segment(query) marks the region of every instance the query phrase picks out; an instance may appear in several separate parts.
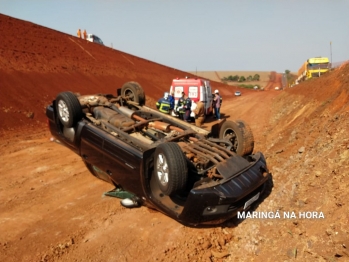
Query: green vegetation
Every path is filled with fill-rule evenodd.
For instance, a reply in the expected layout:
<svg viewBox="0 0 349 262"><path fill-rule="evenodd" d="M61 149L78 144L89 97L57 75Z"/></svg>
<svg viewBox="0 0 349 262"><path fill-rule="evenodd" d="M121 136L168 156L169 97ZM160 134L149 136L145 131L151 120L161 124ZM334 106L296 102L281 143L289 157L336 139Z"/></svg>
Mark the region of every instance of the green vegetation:
<svg viewBox="0 0 349 262"><path fill-rule="evenodd" d="M287 83L290 83L288 84L294 83L297 78L297 76L290 73L292 72L289 70L285 70L285 74Z"/></svg>
<svg viewBox="0 0 349 262"><path fill-rule="evenodd" d="M231 75L227 77L224 77L220 80L225 83L230 82L238 82L255 81L260 81L260 75L258 74L253 75L255 76L251 76L251 75L247 77L243 76L239 76L237 75L233 76Z"/></svg>
<svg viewBox="0 0 349 262"><path fill-rule="evenodd" d="M233 76L231 75L227 77L223 77L221 80L223 83L228 84L228 82L236 82L241 83L245 82L260 81L260 75L258 74L253 75L255 76L250 75L246 77L237 75ZM252 84L238 84L239 88L240 87L251 89L261 89L261 87L260 85Z"/></svg>

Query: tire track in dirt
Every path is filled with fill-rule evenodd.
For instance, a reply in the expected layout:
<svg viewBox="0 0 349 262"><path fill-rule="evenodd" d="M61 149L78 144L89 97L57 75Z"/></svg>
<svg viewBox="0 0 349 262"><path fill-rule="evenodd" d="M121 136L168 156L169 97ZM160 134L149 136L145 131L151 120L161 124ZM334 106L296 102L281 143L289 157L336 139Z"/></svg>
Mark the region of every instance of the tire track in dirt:
<svg viewBox="0 0 349 262"><path fill-rule="evenodd" d="M96 58L89 52L85 49L78 43L71 38L69 37L70 40L76 44L84 51L90 56L94 59L96 60Z"/></svg>

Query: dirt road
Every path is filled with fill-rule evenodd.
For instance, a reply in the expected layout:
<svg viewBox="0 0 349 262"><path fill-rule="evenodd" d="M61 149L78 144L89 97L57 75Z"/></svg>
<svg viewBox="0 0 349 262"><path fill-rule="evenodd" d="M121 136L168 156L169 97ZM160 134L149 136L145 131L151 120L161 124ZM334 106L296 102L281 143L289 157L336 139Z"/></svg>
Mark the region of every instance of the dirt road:
<svg viewBox="0 0 349 262"><path fill-rule="evenodd" d="M345 261L349 259L349 208L345 201L349 196L348 191L349 141L346 134L349 129L349 67L345 66L320 78L283 91L268 90L264 91L242 90L242 97L233 96L234 88L215 82L211 83L224 97L222 112L225 118L242 119L251 126L255 139L255 151L261 151L266 155L268 164L273 176L274 187L266 199L255 207L256 214L268 213L268 218L252 218L232 220L218 227L208 228L188 228L162 214L143 207L132 209L124 209L117 199L103 196L104 192L112 189L110 185L97 179L90 174L79 157L63 146L50 140L50 135L47 131L44 108L59 92L69 90L83 93L102 92L112 92L124 82L132 80L141 83L148 95L147 104L151 105L167 89L172 78L186 73L79 39L34 24L0 15L0 23L5 37L0 42L0 151L0 261L7 261L294 261ZM316 213L320 218L305 217L306 212ZM269 86L277 84L282 79L277 76ZM205 125L207 129L215 121L210 118ZM285 213L296 216L286 218Z"/></svg>
<svg viewBox="0 0 349 262"><path fill-rule="evenodd" d="M1 227L7 230L2 236L3 253L7 260L13 257L13 261L18 260L20 251L20 258L30 261L44 259L50 260L60 257L66 261L95 259L97 261L134 261L141 257L146 261L152 261L156 258L168 259L173 256L180 258L195 256L202 252L212 249L204 245L212 241L212 237L223 237L225 242L230 242L233 231L233 226L227 226L222 235L222 229L193 229L185 227L162 214L144 207L133 209L126 209L122 207L117 199L103 196L104 192L113 189L111 185L98 180L89 173L80 158L65 147L55 142L50 141L50 134L45 130L38 130L33 134L18 134L17 138L2 142L3 155L0 165L0 173L7 176L1 176L0 181L2 188L2 205L0 218ZM258 106L259 97L263 96L266 102L270 104L276 92L261 93L256 92L227 100L222 110L230 120L233 114L240 118ZM250 125L256 135L261 133L259 129L269 117L268 112L263 109L253 114L245 120L254 124ZM259 142L256 147L262 149L265 145ZM223 247L217 246L217 253ZM215 121L206 123L207 127ZM262 141L257 135L256 141ZM183 245L188 247L183 250Z"/></svg>

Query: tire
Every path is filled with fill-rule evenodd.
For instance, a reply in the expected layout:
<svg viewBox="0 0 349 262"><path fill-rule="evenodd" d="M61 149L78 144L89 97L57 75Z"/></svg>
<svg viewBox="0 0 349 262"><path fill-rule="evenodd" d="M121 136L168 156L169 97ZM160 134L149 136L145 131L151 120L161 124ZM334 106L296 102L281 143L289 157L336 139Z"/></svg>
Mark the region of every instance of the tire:
<svg viewBox="0 0 349 262"><path fill-rule="evenodd" d="M58 95L56 99L56 110L60 121L65 127L70 128L76 125L76 123L82 119L83 115L82 108L78 99L72 92L63 92L59 94Z"/></svg>
<svg viewBox="0 0 349 262"><path fill-rule="evenodd" d="M233 145L232 151L236 152L239 156L243 156L248 155L253 153L254 147L254 140L251 128L243 121L239 120L234 122L230 121L227 121L223 123L220 129L219 136L220 139L225 139L230 141Z"/></svg>
<svg viewBox="0 0 349 262"><path fill-rule="evenodd" d="M172 141L168 143L161 144L156 148L154 158L154 172L155 178L159 188L164 194L169 196L174 194L185 188L187 182L188 176L187 163L184 155L182 151L178 145Z"/></svg>
<svg viewBox="0 0 349 262"><path fill-rule="evenodd" d="M128 82L124 84L121 89L121 96L122 96L128 100L130 100L137 103L142 106L143 105L145 105L145 95L144 91L140 85L136 82Z"/></svg>

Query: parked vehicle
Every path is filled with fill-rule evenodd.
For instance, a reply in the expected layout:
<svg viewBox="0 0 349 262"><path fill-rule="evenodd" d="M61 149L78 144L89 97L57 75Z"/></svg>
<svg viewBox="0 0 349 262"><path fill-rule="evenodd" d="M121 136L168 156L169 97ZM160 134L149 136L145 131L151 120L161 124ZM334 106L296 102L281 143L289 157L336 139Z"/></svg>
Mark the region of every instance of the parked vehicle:
<svg viewBox="0 0 349 262"><path fill-rule="evenodd" d="M254 141L250 127L243 121L222 121L213 126L210 131L196 127L177 118L164 114L145 106L145 93L137 82L127 82L117 91L117 95L107 94L81 95L70 92L63 92L45 109L51 134L64 145L80 156L93 175L117 187L131 192L139 205L144 205L159 211L186 225L195 226L207 224L219 224L235 216L238 211L248 210L253 202L259 198L270 175L263 154L259 152L253 153Z"/></svg>
<svg viewBox="0 0 349 262"><path fill-rule="evenodd" d="M297 84L302 81L304 81L315 77L319 77L324 74L328 72L330 70L331 66L329 59L326 57L313 57L315 58L310 58L306 60L298 71L297 80Z"/></svg>
<svg viewBox="0 0 349 262"><path fill-rule="evenodd" d="M241 96L241 92L239 91L235 91L234 95L235 93L235 96Z"/></svg>
<svg viewBox="0 0 349 262"><path fill-rule="evenodd" d="M87 36L86 40L90 41L91 42L97 43L103 45L104 45L102 40L97 36L93 34L87 34Z"/></svg>
<svg viewBox="0 0 349 262"><path fill-rule="evenodd" d="M179 99L182 95L182 92L185 92L192 101L191 111L191 117L195 117L194 111L197 105L200 100L204 102L206 115L212 115L213 110L212 105L212 89L210 83L210 81L199 78L191 78L185 77L187 78L179 78L173 79L170 89L170 93L174 92L175 104L175 108ZM173 116L176 116L175 112L173 112Z"/></svg>

